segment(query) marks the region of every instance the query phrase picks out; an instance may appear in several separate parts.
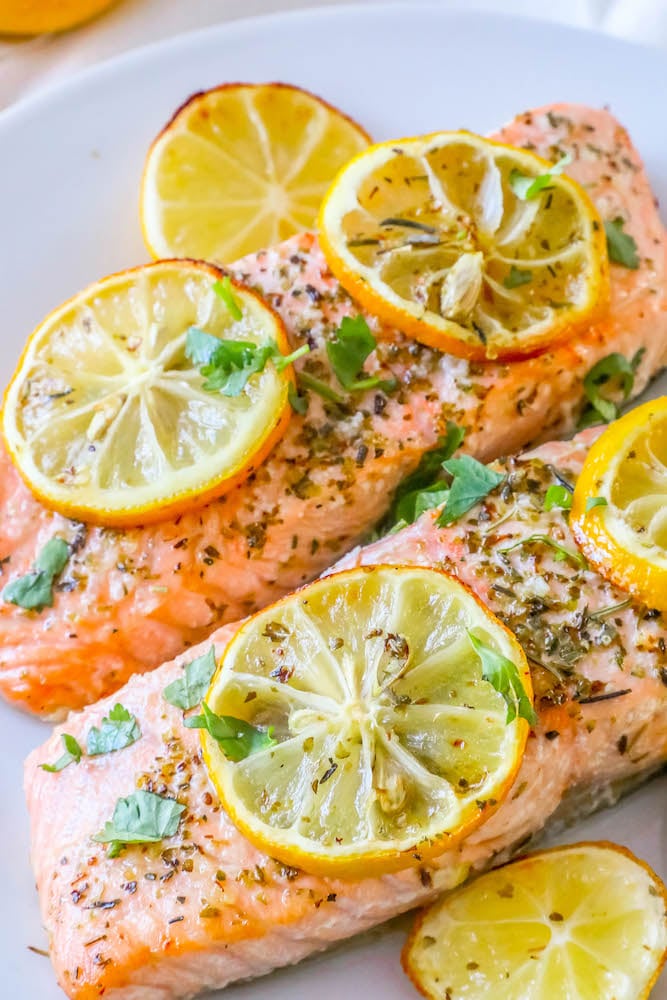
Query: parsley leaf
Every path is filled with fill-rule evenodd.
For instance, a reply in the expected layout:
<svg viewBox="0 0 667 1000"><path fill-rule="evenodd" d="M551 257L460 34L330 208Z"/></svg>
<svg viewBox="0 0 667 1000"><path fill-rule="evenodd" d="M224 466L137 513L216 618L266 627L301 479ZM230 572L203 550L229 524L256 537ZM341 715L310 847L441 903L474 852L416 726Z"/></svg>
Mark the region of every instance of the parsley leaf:
<svg viewBox="0 0 667 1000"><path fill-rule="evenodd" d="M548 487L545 495L544 504L544 510L548 512L557 507L566 510L570 510L572 505L572 494L566 487L560 484L553 484Z"/></svg>
<svg viewBox="0 0 667 1000"><path fill-rule="evenodd" d="M288 399L293 411L301 415L305 414L308 408L308 401L306 397L299 394L298 388L292 383L288 387Z"/></svg>
<svg viewBox="0 0 667 1000"><path fill-rule="evenodd" d="M581 416L578 425L579 429L603 422L607 423L617 418L620 412L619 405L601 393L601 387L608 384L613 379L619 387L622 402L627 400L634 386L635 374L645 352L645 348L640 348L629 362L621 353L613 353L603 358L594 365L584 378L583 387L588 403Z"/></svg>
<svg viewBox="0 0 667 1000"><path fill-rule="evenodd" d="M523 685L519 672L515 664L501 653L487 645L471 632L467 631L468 636L472 646L482 662L482 677L488 682L501 694L507 706L506 724L510 723L518 716L532 725L537 724L537 716Z"/></svg>
<svg viewBox="0 0 667 1000"><path fill-rule="evenodd" d="M193 708L200 703L207 691L216 668L215 651L212 645L206 653L186 664L183 677L178 678L165 687L163 694L165 700L176 707L186 710Z"/></svg>
<svg viewBox="0 0 667 1000"><path fill-rule="evenodd" d="M242 319L242 311L238 303L233 294L231 281L229 276L225 276L220 280L214 282L212 287L214 292L224 303L228 311L234 320L238 321Z"/></svg>
<svg viewBox="0 0 667 1000"><path fill-rule="evenodd" d="M71 734L62 734L62 741L66 751L58 758L54 764L41 764L40 766L44 771L53 773L61 771L73 762L79 764L83 751L77 740Z"/></svg>
<svg viewBox="0 0 667 1000"><path fill-rule="evenodd" d="M502 553L506 553L527 544L531 544L536 542L544 544L553 549L555 553L554 558L558 562L570 559L583 569L588 569L588 564L585 558L580 552L571 550L562 545L547 535L537 533L523 538L504 548L497 550Z"/></svg>
<svg viewBox="0 0 667 1000"><path fill-rule="evenodd" d="M511 265L510 271L503 281L504 287L510 290L528 283L532 282L532 272L528 270L522 270L513 265Z"/></svg>
<svg viewBox="0 0 667 1000"><path fill-rule="evenodd" d="M68 543L60 537L53 537L44 547L35 562L33 571L9 583L2 591L2 599L6 602L28 609L40 610L53 605L53 584L55 579L63 570L69 558L70 552Z"/></svg>
<svg viewBox="0 0 667 1000"><path fill-rule="evenodd" d="M445 506L436 523L440 528L456 521L485 497L505 479L504 475L495 471L468 455L463 455L457 458L451 458L443 463L443 467L453 478Z"/></svg>
<svg viewBox="0 0 667 1000"><path fill-rule="evenodd" d="M118 799L114 811L112 820L107 822L102 830L91 838L96 842L109 844L108 857L116 857L124 846L135 843L153 843L175 834L182 814L186 807L172 799L142 790L138 790L126 798Z"/></svg>
<svg viewBox="0 0 667 1000"><path fill-rule="evenodd" d="M382 522L381 529L385 533L398 523L405 525L413 523L422 513L439 505L446 500L449 488L441 477L443 462L450 458L461 445L465 435L465 429L459 427L453 422L448 420L445 435L439 438L436 447L423 454L417 468L401 481L395 492L391 508Z"/></svg>
<svg viewBox="0 0 667 1000"><path fill-rule="evenodd" d="M391 391L397 386L395 380L383 380L378 376L361 377L364 363L377 346L377 342L364 317L359 315L353 318L344 317L332 340L328 341L326 345L327 357L338 380L347 391L360 391L376 387Z"/></svg>
<svg viewBox="0 0 667 1000"><path fill-rule="evenodd" d="M517 169L511 170L509 181L510 187L516 196L522 201L531 200L537 197L542 191L551 186L553 177L562 173L565 167L572 162L571 154L566 154L544 174L533 177L527 176Z"/></svg>
<svg viewBox="0 0 667 1000"><path fill-rule="evenodd" d="M624 231L625 220L619 216L612 220L604 221L604 227L607 240L607 247L610 260L629 269L635 270L639 268L640 262L636 242L632 236Z"/></svg>
<svg viewBox="0 0 667 1000"><path fill-rule="evenodd" d="M597 507L604 507L608 506L608 502L605 497L599 496L593 497L587 497L585 505L585 513L587 513L591 510Z"/></svg>
<svg viewBox="0 0 667 1000"><path fill-rule="evenodd" d="M187 331L185 353L187 358L201 369L201 373L206 379L202 387L209 392L219 392L228 397L239 396L252 376L263 371L268 361L272 360L279 373L289 364L310 351L309 345L303 345L289 355L283 356L274 340L270 340L265 344L259 345L251 341L231 340L223 340L196 327L192 327Z"/></svg>
<svg viewBox="0 0 667 1000"><path fill-rule="evenodd" d="M205 702L202 704L203 714L186 719L184 725L188 728L204 729L217 741L226 757L234 762L239 762L254 753L274 745L275 741L272 736L272 728L266 731L253 726L243 720L228 716L220 716L214 713Z"/></svg>
<svg viewBox="0 0 667 1000"><path fill-rule="evenodd" d="M117 703L110 711L108 716L103 718L100 727L92 727L88 734L87 741L87 753L91 756L99 755L122 749L130 745L140 738L141 732L137 719L122 704Z"/></svg>

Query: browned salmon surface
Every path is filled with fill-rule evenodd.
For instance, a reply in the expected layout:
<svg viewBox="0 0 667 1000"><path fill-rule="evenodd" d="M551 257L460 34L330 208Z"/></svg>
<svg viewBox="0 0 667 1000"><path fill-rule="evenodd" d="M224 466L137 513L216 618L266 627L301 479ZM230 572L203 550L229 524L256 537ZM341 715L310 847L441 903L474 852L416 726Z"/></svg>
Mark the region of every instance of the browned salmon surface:
<svg viewBox="0 0 667 1000"><path fill-rule="evenodd" d="M183 726L182 713L163 700L163 688L181 674L183 662L208 648L209 643L149 674L135 677L115 696L74 716L27 759L25 784L32 824L32 854L43 918L59 983L71 999L172 1000L287 965L427 900L474 868L484 867L526 843L568 799L580 801L587 790L591 805L615 799L625 784L648 774L667 758L667 624L659 613L638 605L583 564L562 510L543 511L545 492L558 476L574 483L594 432L588 432L569 443L555 443L504 464L507 481L462 521L444 529L436 528L434 511L398 533L348 555L341 565L407 562L441 567L460 576L516 633L530 658L539 719L529 738L519 775L502 806L465 843L434 861L390 876L356 881L317 878L276 862L249 845L222 811L202 761L197 733ZM177 799L186 808L176 835L156 845L130 846L112 860L92 838L111 817L116 801L139 788ZM139 719L141 738L128 748L72 764L56 775L37 768L61 754L60 732L71 732L81 743L117 699ZM212 635L219 656L235 627L227 625ZM327 784L327 795L349 765L343 762ZM313 780L330 762L312 760Z"/></svg>
<svg viewBox="0 0 667 1000"><path fill-rule="evenodd" d="M360 541L385 513L395 487L452 420L467 430L465 449L485 461L553 436L572 432L582 407L584 376L600 358L617 351L629 358L645 349L632 392L639 392L667 360L667 314L665 310L665 236L641 162L625 131L609 113L578 106L561 105L521 115L497 135L503 141L532 148L552 160L568 153L574 158L568 171L586 187L605 219L622 218L638 246L640 265L635 271L613 264L610 317L570 343L528 361L474 364L432 351L368 319L380 339L367 370L398 379L397 392L354 394L341 406L310 393L307 413L294 414L286 436L259 470L233 493L206 508L155 526L122 531L86 527L48 511L32 497L2 450L0 457L0 568L3 585L29 572L41 548L56 534L70 541L71 557L57 584L53 607L36 613L0 601L0 690L7 699L33 712L54 718L118 689L133 673L147 671L208 636L215 628L255 610L311 578ZM313 235L305 234L239 262L233 272L260 290L283 316L293 347L307 341L313 352L296 366L339 391L324 349L343 316L359 312L329 271Z"/></svg>

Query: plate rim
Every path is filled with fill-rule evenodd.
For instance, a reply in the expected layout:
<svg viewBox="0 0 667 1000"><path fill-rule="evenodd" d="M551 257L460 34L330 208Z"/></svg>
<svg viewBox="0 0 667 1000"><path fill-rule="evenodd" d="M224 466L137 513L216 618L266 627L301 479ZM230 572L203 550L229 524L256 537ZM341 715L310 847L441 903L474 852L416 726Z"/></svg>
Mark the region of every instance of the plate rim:
<svg viewBox="0 0 667 1000"><path fill-rule="evenodd" d="M0 110L0 141L16 121L41 111L45 106L65 100L87 83L95 83L120 71L134 67L170 51L187 50L214 36L238 35L240 39L261 26L261 30L292 21L309 22L334 18L367 17L374 19L387 15L434 16L443 20L483 24L486 31L492 30L494 22L505 26L513 24L522 30L546 29L565 38L588 36L597 44L618 51L632 50L638 54L645 53L650 59L664 54L659 46L621 38L594 27L565 24L527 13L513 14L500 11L444 9L438 0L386 0L380 3L345 2L251 15L185 31L117 53L69 74L52 85L45 83Z"/></svg>

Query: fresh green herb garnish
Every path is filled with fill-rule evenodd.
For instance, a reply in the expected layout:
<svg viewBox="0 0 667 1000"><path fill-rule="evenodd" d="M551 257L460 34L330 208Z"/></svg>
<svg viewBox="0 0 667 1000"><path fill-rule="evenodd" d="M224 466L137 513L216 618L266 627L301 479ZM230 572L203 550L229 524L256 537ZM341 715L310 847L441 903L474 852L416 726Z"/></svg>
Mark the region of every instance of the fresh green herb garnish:
<svg viewBox="0 0 667 1000"><path fill-rule="evenodd" d="M176 679L164 688L163 695L166 701L175 706L184 710L188 710L199 704L207 691L216 668L215 651L212 645L206 653L186 664L183 677Z"/></svg>
<svg viewBox="0 0 667 1000"><path fill-rule="evenodd" d="M528 270L522 270L513 265L512 265L508 274L503 281L504 287L510 290L528 283L532 282L532 272Z"/></svg>
<svg viewBox="0 0 667 1000"><path fill-rule="evenodd" d="M220 716L213 712L204 701L202 704L203 714L186 719L184 725L188 728L204 729L217 741L226 757L234 762L239 762L255 752L265 749L275 744L271 728L267 731L255 727L243 720L228 716Z"/></svg>
<svg viewBox="0 0 667 1000"><path fill-rule="evenodd" d="M73 762L79 764L83 751L77 740L71 734L62 734L62 741L66 751L58 758L54 764L41 764L40 767L45 771L53 773L61 771Z"/></svg>
<svg viewBox="0 0 667 1000"><path fill-rule="evenodd" d="M553 177L562 173L565 167L572 162L571 154L566 154L544 174L533 177L525 175L517 169L511 170L509 181L510 186L515 195L522 201L531 200L535 198L544 190L551 186Z"/></svg>
<svg viewBox="0 0 667 1000"><path fill-rule="evenodd" d="M117 703L110 711L108 716L103 718L100 727L92 727L88 734L87 741L87 753L91 756L99 755L122 749L136 742L141 737L141 731L137 719L122 704Z"/></svg>
<svg viewBox="0 0 667 1000"><path fill-rule="evenodd" d="M68 543L63 538L53 537L44 547L36 559L33 571L9 583L2 591L2 599L6 602L28 609L40 610L53 605L53 585L56 578L63 570L69 558L70 551Z"/></svg>
<svg viewBox="0 0 667 1000"><path fill-rule="evenodd" d="M613 379L619 388L623 402L627 400L633 388L637 369L645 352L645 348L640 348L629 362L621 353L613 353L603 358L592 367L585 377L583 385L588 404L579 421L579 429L603 422L607 423L617 418L620 412L619 405L601 393L601 388Z"/></svg>
<svg viewBox="0 0 667 1000"><path fill-rule="evenodd" d="M298 388L294 384L290 383L288 390L288 399L293 411L301 415L305 414L308 408L308 401L306 397L299 394Z"/></svg>
<svg viewBox="0 0 667 1000"><path fill-rule="evenodd" d="M553 484L548 487L545 495L544 504L544 510L548 512L557 507L566 510L570 510L572 505L572 494L566 487L560 484Z"/></svg>
<svg viewBox="0 0 667 1000"><path fill-rule="evenodd" d="M537 716L523 685L519 672L515 664L501 653L487 645L471 632L467 631L468 636L472 646L482 662L482 677L493 686L503 698L507 706L506 724L510 723L518 716L532 725L537 723Z"/></svg>
<svg viewBox="0 0 667 1000"><path fill-rule="evenodd" d="M234 320L238 321L242 319L242 311L233 293L231 281L228 275L214 282L212 288L214 292L224 303L228 311Z"/></svg>
<svg viewBox="0 0 667 1000"><path fill-rule="evenodd" d="M314 392L323 398L340 405L345 405L346 400L342 395L338 393L327 383L313 376L306 372L300 372L298 378L299 386Z"/></svg>
<svg viewBox="0 0 667 1000"><path fill-rule="evenodd" d="M126 798L120 798L115 806L112 820L106 823L103 830L91 838L96 842L109 844L108 857L116 857L125 845L137 843L152 843L160 841L175 834L179 824L180 818L186 807L172 799L142 790L137 790Z"/></svg>
<svg viewBox="0 0 667 1000"><path fill-rule="evenodd" d="M206 379L202 387L209 392L219 392L228 397L234 397L240 395L252 375L262 372L268 361L272 360L277 371L281 372L288 365L311 350L308 345L303 345L286 357L280 352L276 343L272 339L261 346L250 341L223 340L196 327L191 327L187 332L185 352L187 358L201 369L201 373Z"/></svg>
<svg viewBox="0 0 667 1000"><path fill-rule="evenodd" d="M435 448L423 454L416 470L403 479L395 492L392 505L382 524L382 530L386 533L390 528L399 523L403 525L411 524L425 511L438 506L446 500L450 489L442 478L443 462L449 459L462 444L466 431L451 421L447 421L446 435L440 437Z"/></svg>
<svg viewBox="0 0 667 1000"><path fill-rule="evenodd" d="M599 496L594 497L589 497L586 499L585 510L586 514L591 510L597 507L605 507L609 504L605 497Z"/></svg>
<svg viewBox="0 0 667 1000"><path fill-rule="evenodd" d="M606 235L608 253L610 260L629 269L635 270L639 268L640 260L637 250L637 244L633 237L623 230L625 222L621 217L617 217L613 220L608 220L603 223Z"/></svg>
<svg viewBox="0 0 667 1000"><path fill-rule="evenodd" d="M588 566L586 559L580 552L571 550L563 546L547 535L543 534L534 534L521 539L506 547L497 550L502 553L506 553L527 544L537 543L541 543L546 545L553 549L555 553L554 557L555 561L563 561L570 559L582 568L587 570Z"/></svg>
<svg viewBox="0 0 667 1000"><path fill-rule="evenodd" d="M443 462L443 467L447 473L453 477L446 503L436 523L440 527L453 523L483 499L505 479L504 475L495 471L468 455L463 455Z"/></svg>
<svg viewBox="0 0 667 1000"><path fill-rule="evenodd" d="M377 346L376 340L363 316L359 315L353 318L344 317L332 340L327 342L326 347L328 359L339 382L348 392L359 391L377 387L391 392L396 386L396 380L383 380L378 376L363 377L363 366L369 356Z"/></svg>

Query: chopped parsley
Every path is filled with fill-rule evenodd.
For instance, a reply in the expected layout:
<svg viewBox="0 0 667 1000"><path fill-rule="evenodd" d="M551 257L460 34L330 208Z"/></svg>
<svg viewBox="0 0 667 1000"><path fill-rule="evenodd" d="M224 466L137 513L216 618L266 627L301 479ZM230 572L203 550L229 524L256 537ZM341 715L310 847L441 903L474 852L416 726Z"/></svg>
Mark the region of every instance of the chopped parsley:
<svg viewBox="0 0 667 1000"><path fill-rule="evenodd" d="M585 513L587 513L591 510L597 507L604 507L608 506L608 502L605 497L599 496L593 497L587 497L585 505Z"/></svg>
<svg viewBox="0 0 667 1000"><path fill-rule="evenodd" d="M443 468L452 478L446 503L436 523L440 528L453 523L472 508L503 482L504 476L468 455L463 455L443 462Z"/></svg>
<svg viewBox="0 0 667 1000"><path fill-rule="evenodd" d="M87 742L87 755L94 756L104 754L125 748L138 740L142 734L137 719L122 704L117 703L110 711L108 716L103 718L100 727L92 727L88 733Z"/></svg>
<svg viewBox="0 0 667 1000"><path fill-rule="evenodd" d="M529 724L534 725L538 722L537 716L523 685L519 672L515 664L501 653L486 644L471 632L467 632L470 642L482 663L482 677L493 686L503 698L507 706L506 724L508 724L518 717L525 719Z"/></svg>
<svg viewBox="0 0 667 1000"><path fill-rule="evenodd" d="M176 833L181 817L186 807L172 799L143 790L137 790L128 797L118 799L111 821L107 821L102 831L92 837L95 842L109 844L108 857L116 857L126 845L136 843L155 843Z"/></svg>
<svg viewBox="0 0 667 1000"><path fill-rule="evenodd" d="M305 414L308 408L308 402L307 398L299 393L298 389L294 384L290 383L288 390L288 399L293 411L301 415Z"/></svg>
<svg viewBox="0 0 667 1000"><path fill-rule="evenodd" d="M225 276L220 280L214 282L212 288L215 294L222 300L233 319L237 321L242 319L242 311L233 293L231 281L229 276Z"/></svg>
<svg viewBox="0 0 667 1000"><path fill-rule="evenodd" d="M396 386L396 380L384 380L377 376L364 377L363 367L367 359L377 346L377 342L364 317L358 314L355 318L344 317L334 336L326 345L327 355L332 368L339 382L348 392L363 391L372 388L380 388L391 392Z"/></svg>
<svg viewBox="0 0 667 1000"><path fill-rule="evenodd" d="M621 394L621 402L627 401L633 389L636 372L645 352L645 348L640 348L629 362L621 353L613 353L603 358L594 365L584 378L583 387L588 403L581 416L578 425L579 429L601 423L607 423L617 418L620 412L619 405L601 392L602 386L614 388Z"/></svg>
<svg viewBox="0 0 667 1000"><path fill-rule="evenodd" d="M226 757L233 762L239 762L254 753L268 748L275 744L272 734L272 727L267 731L253 726L243 720L228 716L220 716L213 712L204 701L202 705L203 714L186 719L184 725L188 728L204 729L216 740Z"/></svg>
<svg viewBox="0 0 667 1000"><path fill-rule="evenodd" d="M40 766L44 771L52 773L61 771L72 763L79 764L83 751L77 740L71 734L62 734L62 741L66 751L56 760L54 764L41 764Z"/></svg>
<svg viewBox="0 0 667 1000"><path fill-rule="evenodd" d="M544 510L548 512L556 507L565 510L570 510L572 505L572 494L564 485L558 484L553 484L548 487L545 495L544 504Z"/></svg>
<svg viewBox="0 0 667 1000"><path fill-rule="evenodd" d="M308 345L303 345L286 357L280 351L275 341L271 340L261 346L251 341L231 340L223 340L194 326L187 331L185 353L187 358L200 368L202 374L206 379L202 387L209 392L219 392L228 397L239 396L252 376L263 371L268 361L272 360L277 371L281 372L288 365L311 350Z"/></svg>
<svg viewBox="0 0 667 1000"><path fill-rule="evenodd" d="M26 609L40 610L53 605L53 584L64 568L69 558L70 552L68 543L60 537L53 537L44 547L36 559L33 571L9 583L2 591L2 601L14 604Z"/></svg>
<svg viewBox="0 0 667 1000"><path fill-rule="evenodd" d="M463 442L465 430L459 427L452 421L448 421L445 435L439 438L436 447L423 454L416 470L404 478L396 489L391 508L381 524L381 530L386 533L389 529L411 524L425 511L441 505L447 499L449 487L442 477L443 471L443 462L450 459Z"/></svg>
<svg viewBox="0 0 667 1000"><path fill-rule="evenodd" d="M528 270L522 270L513 265L512 265L508 274L503 281L504 287L509 290L519 287L532 281L532 272Z"/></svg>
<svg viewBox="0 0 667 1000"><path fill-rule="evenodd" d="M215 651L212 645L206 653L186 664L183 677L178 678L165 687L163 694L165 700L176 707L186 710L193 708L200 703L207 691L216 668Z"/></svg>
<svg viewBox="0 0 667 1000"><path fill-rule="evenodd" d="M610 260L633 271L639 268L640 262L636 242L632 236L624 231L625 222L620 216L614 219L605 221L604 226L607 242L608 253Z"/></svg>
<svg viewBox="0 0 667 1000"><path fill-rule="evenodd" d="M562 173L565 167L572 163L572 156L567 154L554 164L548 172L534 177L527 176L517 169L511 170L509 181L510 187L519 200L525 201L534 199L543 191L552 185L553 177Z"/></svg>

